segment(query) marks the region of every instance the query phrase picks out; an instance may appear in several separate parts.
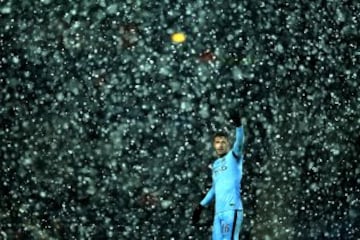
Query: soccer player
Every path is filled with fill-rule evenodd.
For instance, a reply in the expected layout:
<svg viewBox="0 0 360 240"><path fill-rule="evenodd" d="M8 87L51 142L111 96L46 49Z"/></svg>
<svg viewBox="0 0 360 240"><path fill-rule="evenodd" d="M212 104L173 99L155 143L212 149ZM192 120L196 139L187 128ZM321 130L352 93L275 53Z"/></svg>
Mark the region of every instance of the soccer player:
<svg viewBox="0 0 360 240"><path fill-rule="evenodd" d="M199 221L202 210L211 203L214 198L215 200L215 212L212 232L212 240L235 240L239 239L239 235L243 219L243 207L240 193L241 189L242 170L243 160L244 131L242 126L240 113L237 111L230 114L231 119L236 128L236 138L231 150L228 135L224 132L218 132L213 136L212 143L218 157L213 163L211 167L212 171L212 186L200 203L193 212L192 221L194 225Z"/></svg>

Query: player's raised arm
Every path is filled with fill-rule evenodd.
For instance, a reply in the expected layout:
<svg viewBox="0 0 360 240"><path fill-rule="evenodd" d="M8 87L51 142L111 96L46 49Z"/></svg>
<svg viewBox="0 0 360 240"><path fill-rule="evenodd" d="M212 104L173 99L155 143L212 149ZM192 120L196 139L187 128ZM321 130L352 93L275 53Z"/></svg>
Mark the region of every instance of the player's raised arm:
<svg viewBox="0 0 360 240"><path fill-rule="evenodd" d="M243 152L244 136L244 132L243 127L241 121L241 114L239 110L234 110L230 112L230 117L232 122L236 128L236 137L235 141L233 145L232 152L236 159L238 159L242 156Z"/></svg>

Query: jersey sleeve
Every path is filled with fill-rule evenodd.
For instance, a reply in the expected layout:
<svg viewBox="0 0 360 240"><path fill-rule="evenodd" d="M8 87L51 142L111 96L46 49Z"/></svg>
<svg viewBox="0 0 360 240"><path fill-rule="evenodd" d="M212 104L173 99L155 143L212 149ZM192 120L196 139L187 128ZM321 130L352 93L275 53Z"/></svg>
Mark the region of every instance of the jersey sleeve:
<svg viewBox="0 0 360 240"><path fill-rule="evenodd" d="M205 207L209 205L211 203L215 196L215 191L214 186L213 184L210 190L209 190L203 199L200 203L200 205L204 206Z"/></svg>
<svg viewBox="0 0 360 240"><path fill-rule="evenodd" d="M237 159L241 159L240 158L243 153L244 137L244 131L243 126L241 126L236 128L236 137L235 141L233 145L232 151L234 155Z"/></svg>

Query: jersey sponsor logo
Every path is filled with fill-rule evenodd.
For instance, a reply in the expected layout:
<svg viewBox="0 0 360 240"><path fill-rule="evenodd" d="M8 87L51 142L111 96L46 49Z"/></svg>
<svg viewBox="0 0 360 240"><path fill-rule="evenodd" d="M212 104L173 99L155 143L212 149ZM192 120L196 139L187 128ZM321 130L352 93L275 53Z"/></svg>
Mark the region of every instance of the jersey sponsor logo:
<svg viewBox="0 0 360 240"><path fill-rule="evenodd" d="M217 174L226 170L227 170L227 166L225 165L218 167L214 169L213 168L214 175L218 175Z"/></svg>

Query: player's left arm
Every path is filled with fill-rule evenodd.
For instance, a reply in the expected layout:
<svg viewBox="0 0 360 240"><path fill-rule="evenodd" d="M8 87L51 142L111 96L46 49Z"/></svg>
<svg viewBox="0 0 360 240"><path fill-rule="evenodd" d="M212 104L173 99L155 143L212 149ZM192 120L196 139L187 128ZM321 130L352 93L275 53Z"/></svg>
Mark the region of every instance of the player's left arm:
<svg viewBox="0 0 360 240"><path fill-rule="evenodd" d="M235 110L230 113L231 120L234 125L236 128L236 136L235 141L232 148L232 152L234 156L236 159L240 159L243 154L244 138L244 131L241 120L241 115L240 111Z"/></svg>

